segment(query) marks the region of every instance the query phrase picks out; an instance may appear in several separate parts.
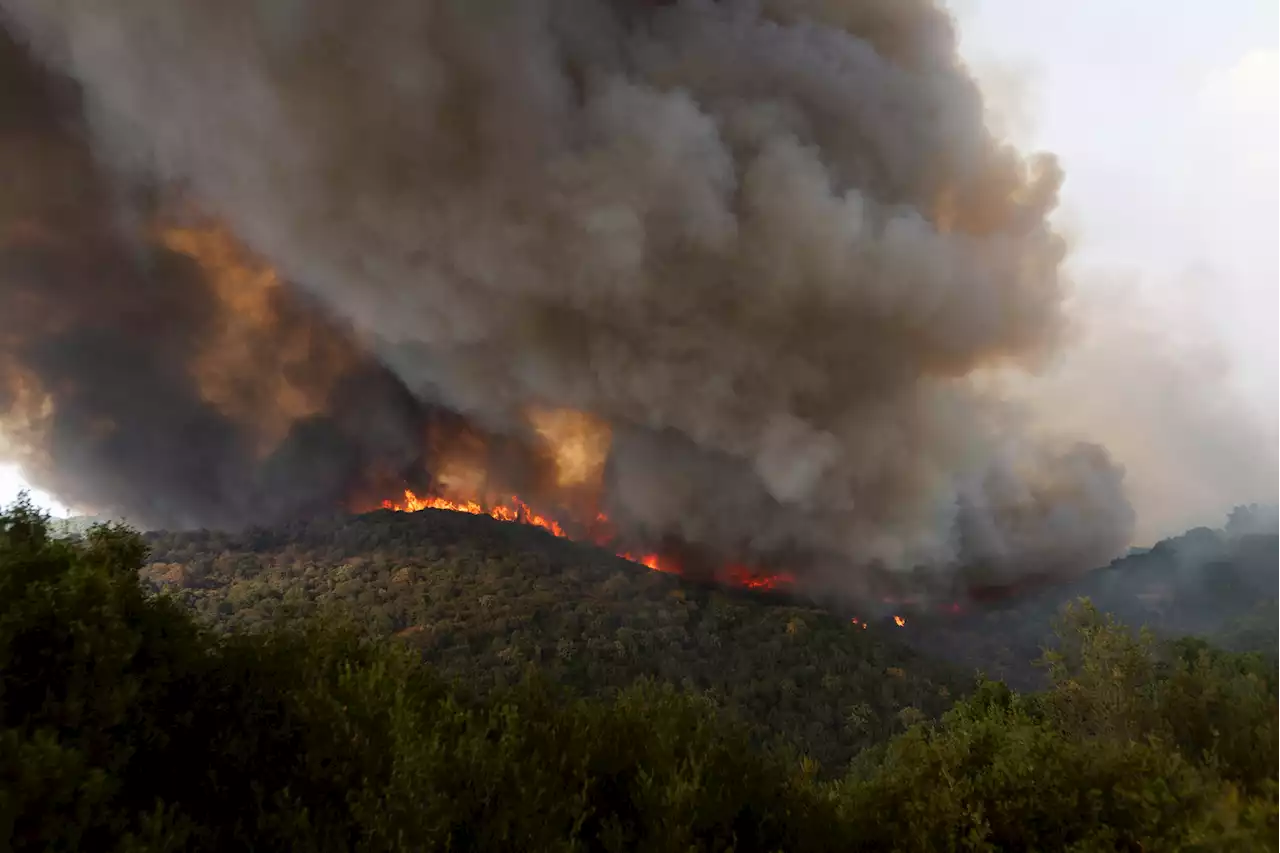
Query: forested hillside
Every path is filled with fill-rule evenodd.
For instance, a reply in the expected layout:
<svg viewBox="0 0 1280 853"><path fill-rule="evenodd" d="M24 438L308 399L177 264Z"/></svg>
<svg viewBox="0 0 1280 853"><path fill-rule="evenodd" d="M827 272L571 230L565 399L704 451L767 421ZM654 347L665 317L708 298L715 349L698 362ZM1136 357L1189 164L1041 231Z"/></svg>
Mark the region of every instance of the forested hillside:
<svg viewBox="0 0 1280 853"><path fill-rule="evenodd" d="M28 505L0 513L0 849L127 851L196 850L752 851L1235 850L1277 849L1277 683L1275 667L1260 656L1218 652L1199 640L1165 645L1131 633L1087 605L1066 611L1058 649L1046 659L1049 690L1020 696L998 682L984 682L935 722L921 721L860 755L835 778L825 779L795 750L761 749L757 734L700 693L644 680L607 696L579 698L542 678L547 660L519 684L473 691L445 681L411 649L334 615L219 634L171 596L150 594L140 581L146 544L126 528L94 528L84 538L50 539L45 521ZM870 630L850 629L848 649L874 654ZM412 524L375 516L366 532L408 530ZM642 577L636 586L680 591L671 579ZM260 554L285 542L257 534Z"/></svg>
<svg viewBox="0 0 1280 853"><path fill-rule="evenodd" d="M428 661L480 690L517 679L528 664L537 664L559 681L589 691L616 688L643 674L710 691L770 731L786 731L826 762L842 763L856 749L894 729L896 716L935 715L977 670L1027 690L1045 686L1044 672L1032 663L1054 640L1054 622L1063 606L1082 597L1134 627L1148 627L1164 638L1200 635L1227 649L1276 654L1278 560L1274 513L1262 508L1240 508L1223 530L1196 529L1087 574L1074 583L1033 590L1003 600L939 609L898 608L909 624L898 628L879 602L826 601L820 608L795 597L710 588L642 568L593 547L551 537L538 529L445 511L337 516L270 530L147 534L153 556L143 575L154 588L172 588L216 626L250 630L332 605L348 606L381 633L400 634L422 650Z"/></svg>
<svg viewBox="0 0 1280 853"><path fill-rule="evenodd" d="M906 637L918 648L944 657L968 671L977 669L1022 687L1044 686L1043 673L1030 664L1043 647L1053 642L1053 623L1065 604L1086 597L1097 607L1130 625L1147 627L1163 638L1201 636L1228 650L1262 652L1273 659L1277 658L1278 588L1280 581L1280 542L1275 531L1276 515L1270 508L1239 508L1223 529L1198 528L1125 557L1081 577L1073 583L1041 589L965 611L947 619L917 619Z"/></svg>
<svg viewBox="0 0 1280 853"><path fill-rule="evenodd" d="M208 532L148 535L152 560L142 575L155 588L172 588L210 623L224 630L255 631L336 605L344 607L380 634L394 634L413 645L436 670L478 694L517 682L531 666L552 680L587 694L608 694L646 676L707 695L714 702L741 715L761 742L781 736L830 769L841 769L862 746L881 741L916 720L941 714L971 682L971 675L910 649L891 619L866 628L843 617L757 593L701 586L622 560L596 548L553 537L539 529L448 511L426 510L414 514L382 512L235 535Z"/></svg>

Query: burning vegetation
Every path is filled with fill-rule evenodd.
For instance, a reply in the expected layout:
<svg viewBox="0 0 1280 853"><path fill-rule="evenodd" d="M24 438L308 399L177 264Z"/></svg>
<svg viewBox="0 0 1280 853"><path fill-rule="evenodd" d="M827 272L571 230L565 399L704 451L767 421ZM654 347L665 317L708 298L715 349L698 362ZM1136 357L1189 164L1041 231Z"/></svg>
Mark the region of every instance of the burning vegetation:
<svg viewBox="0 0 1280 853"><path fill-rule="evenodd" d="M497 520L539 527L557 537L587 542L615 552L618 556L657 571L685 575L696 572L718 582L755 589L783 589L793 584L796 578L790 572L756 569L730 562L704 563L696 568L688 564L688 544L669 540L665 550L651 550L642 542L630 542L600 505L607 492L606 471L611 442L610 426L584 413L533 407L526 415L528 443L518 447L507 440L507 458L522 457L523 479L542 500L537 505L555 509L537 510L521 496L503 492L504 479L490 471L490 450L484 436L469 430L458 436L437 435L437 440L430 443L436 456L427 463L437 473L429 491L420 494L406 487L401 495L381 500L380 508L410 512L433 509L488 516ZM356 511L372 508L356 505Z"/></svg>
<svg viewBox="0 0 1280 853"><path fill-rule="evenodd" d="M402 500L383 500L382 509L412 512L428 509L434 509L488 516L500 521L519 523L539 527L560 538L574 538L586 540L604 548L615 548L618 544L617 534L606 515L600 513L581 537L572 537L559 522L533 511L515 495L503 502L483 504L473 500L459 502L437 497L420 497L406 489ZM716 580L753 589L779 589L788 587L795 582L794 576L785 572L761 574L740 566L728 565L716 573ZM675 574L682 574L678 559L655 553L645 553L622 549L616 551L617 556L656 571Z"/></svg>
<svg viewBox="0 0 1280 853"><path fill-rule="evenodd" d="M64 502L154 527L236 527L356 508L442 506L535 524L659 569L736 585L833 590L862 599L962 600L966 590L1072 576L1124 551L1133 523L1120 472L1103 448L1028 425L979 381L986 370L1037 366L1055 352L1064 324L1063 241L1048 222L1063 175L1051 155L1023 155L989 133L979 90L957 56L949 15L927 2L869 3L856 15L823 3L586 3L570 0L485 5L393 2L375 11L341 0L261 16L253 4L37 4L5 1L0 57L0 333L0 452Z"/></svg>

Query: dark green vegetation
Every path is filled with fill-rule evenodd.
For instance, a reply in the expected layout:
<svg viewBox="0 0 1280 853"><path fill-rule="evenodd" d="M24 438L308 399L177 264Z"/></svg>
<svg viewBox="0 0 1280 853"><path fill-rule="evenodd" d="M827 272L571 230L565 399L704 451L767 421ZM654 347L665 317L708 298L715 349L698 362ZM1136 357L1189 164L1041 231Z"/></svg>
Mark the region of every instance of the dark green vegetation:
<svg viewBox="0 0 1280 853"><path fill-rule="evenodd" d="M1171 640L1186 636L1199 636L1226 650L1262 652L1274 661L1278 655L1278 542L1275 512L1262 507L1239 507L1222 530L1198 528L1089 573L1074 582L972 610L955 618L913 621L913 630L905 636L918 648L944 656L967 671L977 669L1027 689L1047 686L1043 672L1030 665L1042 647L1052 644L1055 620L1065 604L1083 597L1127 624L1148 627L1159 637Z"/></svg>
<svg viewBox="0 0 1280 853"><path fill-rule="evenodd" d="M773 604L756 594L699 587L532 528L454 512L431 510L411 514L383 511L355 518L315 521L280 530L230 534L207 532L151 535L152 559L143 576L157 588L171 587L206 620L224 630L257 631L340 605L379 634L396 634L419 651L438 673L476 695L519 682L532 665L547 679L582 693L609 695L645 676L697 692L740 715L762 745L779 733L829 770L841 770L858 750L903 729L909 721L942 713L972 678L896 643L892 624L867 630L817 609Z"/></svg>
<svg viewBox="0 0 1280 853"><path fill-rule="evenodd" d="M192 617L176 596L149 594L138 579L145 543L126 529L96 528L81 541L50 540L41 516L21 504L0 517L0 849L37 850L886 850L1249 850L1277 848L1277 680L1274 666L1261 656L1216 651L1199 640L1165 644L1127 631L1087 605L1065 613L1060 648L1046 660L1049 690L1021 695L985 681L936 721L921 721L861 753L837 779L824 778L798 753L761 746L755 726L695 692L646 681L580 698L543 678L466 690L448 683L407 644L377 638L369 629L333 614L274 625L290 606L304 612L307 594L263 595L254 608L230 606L227 618L259 611L262 630L221 632ZM632 591L656 619L683 589L671 579L646 574ZM684 601L703 599L698 612L741 606L744 643L767 606L684 588ZM818 615L784 607L783 642L805 643L811 620L840 647ZM528 657L569 684L584 677L557 650ZM238 556L286 552L298 531L262 535ZM841 626L849 656L902 654ZM313 589L358 602L381 587L339 591L313 575ZM473 647L458 618L440 648ZM462 673L462 665L426 642L427 652ZM374 517L366 530L388 532L391 521ZM465 598L467 586L455 577L453 598ZM212 614L232 596L204 601ZM190 592L208 580L184 579ZM781 667L760 680L786 677Z"/></svg>

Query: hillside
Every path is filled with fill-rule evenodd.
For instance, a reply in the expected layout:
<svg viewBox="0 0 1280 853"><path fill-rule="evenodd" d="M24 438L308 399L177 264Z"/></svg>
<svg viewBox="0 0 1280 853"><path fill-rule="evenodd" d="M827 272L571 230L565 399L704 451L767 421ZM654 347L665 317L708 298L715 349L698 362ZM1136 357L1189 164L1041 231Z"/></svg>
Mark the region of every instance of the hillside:
<svg viewBox="0 0 1280 853"><path fill-rule="evenodd" d="M862 747L882 741L914 720L939 715L971 684L971 676L909 648L891 619L865 629L842 617L759 593L701 586L627 562L596 548L556 538L539 529L437 509L414 513L379 512L235 534L207 532L146 534L152 557L142 576L156 588L176 588L195 611L224 630L255 631L336 605L345 605L380 634L395 634L412 644L435 669L480 694L518 681L529 667L580 692L608 694L645 676L709 694L718 704L740 715L763 742L779 735L830 768L841 768Z"/></svg>
<svg viewBox="0 0 1280 853"><path fill-rule="evenodd" d="M216 597L202 556L187 564L146 565L147 544L125 527L95 528L82 537L50 537L46 521L27 503L0 512L0 849L140 851L204 850L418 851L772 851L1229 850L1276 850L1276 673L1260 656L1220 652L1197 640L1157 645L1085 605L1066 611L1044 692L1020 695L998 682L983 682L936 721L915 722L826 779L793 753L759 748L760 735L706 696L649 680L586 699L537 677L539 670L571 674L574 657L548 656L520 685L474 690L442 679L406 644L376 637L335 615L301 622L245 621L253 630L216 632L172 596L149 594L141 577L162 577L231 619L252 613ZM336 557L372 535L390 562L431 540L459 560L503 550L524 532L450 518L379 516L285 532L250 534L245 541L200 535L184 545L220 543L233 570L314 553ZM876 630L845 628L844 641L811 645L810 614L801 608L691 590L672 579L635 574L631 591L647 602L703 600L700 612L738 606L741 626L782 628L785 644L749 643L753 631L726 630L762 663L766 650L804 649L900 655L894 642L868 639ZM568 557L545 541L529 540L532 562ZM585 552L580 576L616 575L626 567L591 566L596 556ZM509 553L493 562L496 577L524 577ZM446 580L430 588L463 600L469 585ZM532 619L561 612L550 599ZM912 679L886 669L880 682ZM484 546L448 542L479 535Z"/></svg>
<svg viewBox="0 0 1280 853"><path fill-rule="evenodd" d="M206 531L145 534L152 555L142 577L155 589L169 588L219 631L257 631L335 607L350 611L378 635L396 635L419 651L431 666L477 695L518 682L530 668L584 695L611 694L645 676L702 693L743 718L762 743L782 739L833 769L917 719L935 717L966 692L976 671L1023 689L1043 688L1048 676L1035 662L1054 641L1055 622L1064 605L1082 596L1134 627L1148 627L1164 638L1203 635L1225 648L1276 655L1276 534L1201 528L1130 555L1068 584L957 613L910 613L905 628L885 617L869 624L780 595L710 587L635 565L591 546L552 537L540 529L462 513L426 510L323 518L283 527L228 533Z"/></svg>
<svg viewBox="0 0 1280 853"><path fill-rule="evenodd" d="M1100 609L1134 627L1147 627L1160 637L1200 636L1228 649L1261 653L1277 658L1278 593L1280 544L1272 515L1269 533L1230 525L1221 530L1199 528L1119 559L1068 584L1041 589L1033 593L942 619L915 619L907 638L917 647L942 656L968 671L979 668L992 677L1026 688L1045 686L1044 671L1030 664L1043 648L1053 644L1054 622L1065 605L1079 598L1088 598Z"/></svg>

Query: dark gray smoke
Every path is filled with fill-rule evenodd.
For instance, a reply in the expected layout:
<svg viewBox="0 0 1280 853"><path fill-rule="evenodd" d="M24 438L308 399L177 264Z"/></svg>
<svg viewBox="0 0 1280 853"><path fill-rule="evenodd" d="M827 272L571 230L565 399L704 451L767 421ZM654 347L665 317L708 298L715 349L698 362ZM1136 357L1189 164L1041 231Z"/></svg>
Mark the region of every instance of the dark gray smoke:
<svg viewBox="0 0 1280 853"><path fill-rule="evenodd" d="M137 488L196 517L210 513L193 482L219 471L220 494L259 494L265 465L243 463L245 436L230 427L265 405L227 390L246 371L268 387L304 364L296 344L353 330L319 383L300 382L281 410L273 459L339 458L344 478L384 453L402 463L403 406L363 401L357 430L335 413L337 378L388 365L387 393L442 400L486 429L523 430L530 406L584 410L614 427L608 499L617 515L705 546L770 550L796 541L842 565L967 567L988 582L1079 571L1124 550L1133 521L1117 469L1101 448L1048 436L973 381L988 367L1034 367L1056 348L1063 327L1062 241L1047 223L1063 175L1051 156L1025 157L990 136L979 91L958 59L950 17L930 2L545 0L201 3L0 0L13 26L82 89L99 156L132 181L141 178L200 207L324 308L289 295L311 333L299 336L280 318L249 324L278 347L265 362L174 357L205 331L211 290L228 316L260 316L261 308L160 252L113 256L121 281L79 286L84 311L136 304L120 391L143 386L153 401L135 458L115 453L97 488L120 504ZM60 389L25 353L48 347L73 383L103 368L97 351L59 342L60 326L32 307L48 326L16 362L61 409ZM82 416L64 438L27 442L48 449L48 485L64 494L93 422ZM130 468L171 456L157 491L132 482ZM292 451L297 426L320 418L322 434ZM204 269L226 269L197 246ZM387 444L368 442L375 424Z"/></svg>
<svg viewBox="0 0 1280 853"><path fill-rule="evenodd" d="M272 318L271 337L236 341L226 333L238 323L198 262L156 240L143 225L156 212L153 201L106 176L89 151L75 87L37 69L14 43L0 33L0 327L0 408L3 436L38 482L72 504L109 509L153 525L232 524L330 508L381 468L401 476L420 453L420 408L388 371L355 350L347 333L299 295L280 289L260 303ZM193 378L212 352L237 364L236 387L221 400L209 396ZM262 445L263 423L277 419L286 403L277 397L282 386L315 396L319 405ZM224 405L238 398L253 404L253 414ZM283 381L273 372L283 365L301 371ZM281 346L297 346L296 359L281 360Z"/></svg>

